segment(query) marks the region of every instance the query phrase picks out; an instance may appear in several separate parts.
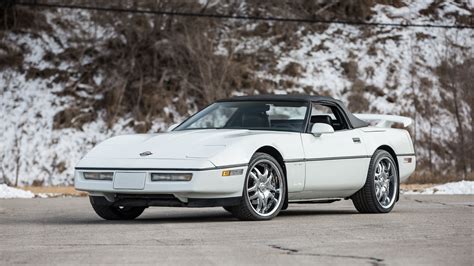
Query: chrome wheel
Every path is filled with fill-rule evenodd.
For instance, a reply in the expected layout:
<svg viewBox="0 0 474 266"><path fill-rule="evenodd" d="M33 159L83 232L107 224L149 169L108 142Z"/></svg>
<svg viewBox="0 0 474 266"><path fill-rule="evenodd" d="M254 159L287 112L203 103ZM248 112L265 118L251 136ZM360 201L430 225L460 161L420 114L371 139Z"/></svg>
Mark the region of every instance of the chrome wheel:
<svg viewBox="0 0 474 266"><path fill-rule="evenodd" d="M283 198L282 188L283 184L282 179L282 174L276 165L271 160L263 159L255 163L249 173L249 177L247 183L247 197L251 207L259 216L271 216L278 208Z"/></svg>
<svg viewBox="0 0 474 266"><path fill-rule="evenodd" d="M382 157L378 162L376 166L374 177L375 194L378 202L383 208L387 208L391 207L395 200L397 192L396 170L391 159L386 157Z"/></svg>
<svg viewBox="0 0 474 266"><path fill-rule="evenodd" d="M374 152L371 158L368 169L366 182L362 188L354 194L351 198L357 210L362 213L387 213L391 211L395 205L395 203L398 199L399 187L399 183L398 170L395 158L386 150L379 149Z"/></svg>

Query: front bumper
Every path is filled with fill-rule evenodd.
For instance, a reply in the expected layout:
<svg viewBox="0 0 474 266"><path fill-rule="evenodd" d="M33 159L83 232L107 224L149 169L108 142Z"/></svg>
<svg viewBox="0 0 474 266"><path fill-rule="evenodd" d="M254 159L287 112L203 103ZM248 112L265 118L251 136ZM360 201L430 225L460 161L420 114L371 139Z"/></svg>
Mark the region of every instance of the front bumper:
<svg viewBox="0 0 474 266"><path fill-rule="evenodd" d="M212 198L201 199L199 198L187 198L187 202L184 202L170 194L115 194L112 201L103 196L91 196L90 199L93 204L105 206L117 206L140 207L160 206L175 207L207 207L230 206L238 206L241 200L241 197Z"/></svg>
<svg viewBox="0 0 474 266"><path fill-rule="evenodd" d="M188 203L189 199L211 199L232 198L241 197L244 183L247 166L237 166L239 167L222 168L218 168L210 170L195 170L191 171L187 170L158 171L161 173L192 173L192 179L189 181L151 181L151 173L158 172L155 170L139 169L129 170L117 169L119 170L110 169L102 170L98 168L91 170L84 168L76 168L75 175L75 189L88 192L93 196L102 196L112 202L120 195L171 195L177 198L183 203ZM121 175L141 173L145 175L143 188L137 189L117 188L114 185L115 179L118 173ZM113 180L89 180L85 179L83 173L93 171L106 171L114 173ZM229 176L222 176L223 170L234 170L243 169L242 174Z"/></svg>

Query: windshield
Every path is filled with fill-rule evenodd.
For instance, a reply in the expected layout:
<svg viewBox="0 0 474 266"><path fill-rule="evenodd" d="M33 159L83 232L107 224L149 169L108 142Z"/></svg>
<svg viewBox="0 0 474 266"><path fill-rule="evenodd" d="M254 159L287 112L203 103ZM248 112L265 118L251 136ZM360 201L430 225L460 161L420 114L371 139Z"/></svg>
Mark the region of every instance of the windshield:
<svg viewBox="0 0 474 266"><path fill-rule="evenodd" d="M209 129L248 129L271 130L299 132L303 132L305 125L305 119L308 108L307 102L282 102L252 101L238 101L234 102L218 102L211 105L194 115L174 130Z"/></svg>

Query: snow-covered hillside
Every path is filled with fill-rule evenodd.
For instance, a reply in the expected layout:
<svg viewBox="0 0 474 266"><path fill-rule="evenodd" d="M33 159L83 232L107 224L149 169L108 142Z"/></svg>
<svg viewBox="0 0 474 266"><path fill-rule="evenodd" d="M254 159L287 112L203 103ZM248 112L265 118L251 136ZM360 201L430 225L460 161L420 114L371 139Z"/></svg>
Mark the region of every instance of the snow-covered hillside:
<svg viewBox="0 0 474 266"><path fill-rule="evenodd" d="M283 85L274 92L279 93L314 93L326 94L339 98L348 103L351 110L384 114L399 114L412 117L415 121L414 127L410 129L417 146L417 152L422 168L428 167L429 162L439 170L438 174L453 175L457 158L447 155L445 149L459 140L459 121L468 133L472 131L472 98L454 99L452 90L440 80L439 67L444 64L448 64L460 66L454 72L464 69L466 74L461 78L471 87L464 90L474 92L474 67L474 29L407 28L385 27L368 29L364 27L332 24L322 32L312 31L302 25L296 32L298 42L291 50L282 39L274 40L257 36L240 40L232 40L247 54L257 53L264 47L273 49L277 55L275 65L258 72L260 77ZM452 24L456 15L473 16L473 1L467 9L458 4L447 1L439 6L433 14L428 16L422 14L432 5L434 1L412 1L407 6L399 8L383 5L377 5L372 9L376 12L371 21L390 23L404 23L408 21L414 24L433 24L434 17L438 18L435 24ZM452 105L454 101L460 101L459 108L460 121L456 120Z"/></svg>
<svg viewBox="0 0 474 266"><path fill-rule="evenodd" d="M257 57L266 56L253 67L258 79L273 85L267 92L274 93L295 93L326 94L345 100L353 111L369 111L375 113L409 115L417 121L411 133L416 140L417 153L422 162L421 170L426 171L430 157L438 174L451 175L457 173L455 157L433 147L453 146L458 133L456 116L447 102L453 101L452 95L440 79L438 68L445 62L460 66L474 58L474 29L448 29L380 27L372 28L335 24L323 28L300 24L294 31L275 31L278 23L256 22L246 23L226 22L216 55L234 53L242 56ZM25 50L22 67L0 69L0 175L11 183L56 185L73 183L74 166L81 157L96 144L113 135L133 133L137 128L131 112L115 119L113 125L107 123L104 109L89 103L88 99L100 100L103 94L91 89L114 77L105 76L99 72L86 81L76 78L77 65L87 65L95 54L84 52L81 56L66 58L58 57L77 45L72 39L82 36L86 41L95 41L97 46L106 44L107 39L116 35L112 27L96 25L87 11L45 9L41 11L52 30L33 33L20 31L6 33L4 42L15 44ZM427 13L434 1L405 1L406 5L399 8L385 5L374 5L371 21L394 23L422 23L453 24L458 16L473 16L474 2L460 3L446 1ZM168 117L154 117L150 132L162 131L172 122L178 122L196 110L193 99L188 99L190 110L180 112L172 105L179 98L179 93L160 107ZM472 110L466 98L460 98L461 122L468 137L472 131ZM77 106L78 110L75 116L63 118L68 126L56 126L55 119L61 111ZM235 88L234 95L259 92L247 87ZM64 91L72 86L74 90Z"/></svg>

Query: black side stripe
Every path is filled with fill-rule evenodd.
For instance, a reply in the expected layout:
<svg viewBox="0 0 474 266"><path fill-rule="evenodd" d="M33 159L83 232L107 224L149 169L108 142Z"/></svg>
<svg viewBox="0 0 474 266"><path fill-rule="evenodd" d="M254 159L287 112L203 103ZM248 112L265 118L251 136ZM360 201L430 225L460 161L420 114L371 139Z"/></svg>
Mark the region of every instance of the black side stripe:
<svg viewBox="0 0 474 266"><path fill-rule="evenodd" d="M371 156L367 155L362 155L358 156L349 156L333 157L313 158L308 158L292 159L286 160L283 162L288 163L302 162L315 161L319 161L338 160L347 160L354 159L371 158ZM397 154L397 158L399 156L417 156L414 154Z"/></svg>
<svg viewBox="0 0 474 266"><path fill-rule="evenodd" d="M202 168L126 168L104 167L77 167L74 169L80 171L95 170L118 171L200 171L217 170L221 169L232 168L248 166L248 164L235 164L233 165L227 165L214 167Z"/></svg>
<svg viewBox="0 0 474 266"><path fill-rule="evenodd" d="M350 156L332 157L314 158L309 158L295 159L285 160L285 163L304 162L311 161L318 161L337 160L343 160L354 159L369 158L372 156L363 155L359 155L361 156Z"/></svg>

